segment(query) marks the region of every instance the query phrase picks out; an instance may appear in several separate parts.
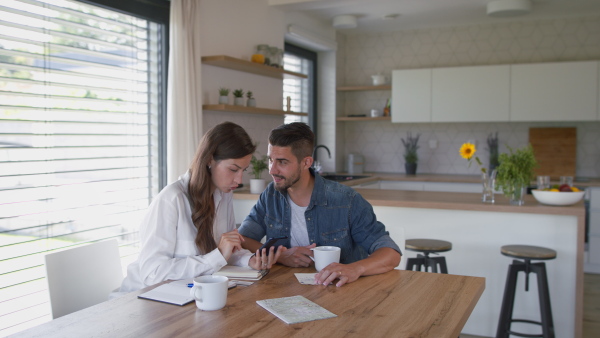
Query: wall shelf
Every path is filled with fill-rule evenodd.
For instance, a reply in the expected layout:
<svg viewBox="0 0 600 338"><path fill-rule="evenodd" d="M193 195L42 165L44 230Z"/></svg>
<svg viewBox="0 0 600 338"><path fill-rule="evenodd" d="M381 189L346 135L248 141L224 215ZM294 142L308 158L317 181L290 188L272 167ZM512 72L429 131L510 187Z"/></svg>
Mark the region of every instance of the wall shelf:
<svg viewBox="0 0 600 338"><path fill-rule="evenodd" d="M383 85L373 86L374 85L367 86L341 86L336 88L337 91L356 91L377 90L391 90L391 85L387 84L389 85Z"/></svg>
<svg viewBox="0 0 600 338"><path fill-rule="evenodd" d="M290 112L282 110L269 109L265 108L250 107L242 106L231 105L219 104L213 105L203 105L203 110L220 111L232 112L241 113L258 114L269 115L277 115L281 116L288 115L307 116L307 113L294 112Z"/></svg>
<svg viewBox="0 0 600 338"><path fill-rule="evenodd" d="M336 121L344 121L348 122L359 121L391 121L391 116L383 116L381 117L338 117L337 116Z"/></svg>
<svg viewBox="0 0 600 338"><path fill-rule="evenodd" d="M278 68L252 62L224 55L217 55L215 56L205 56L201 58L203 64L206 64L219 67L241 71L255 74L279 79L288 78L300 79L307 78L307 75L293 72Z"/></svg>

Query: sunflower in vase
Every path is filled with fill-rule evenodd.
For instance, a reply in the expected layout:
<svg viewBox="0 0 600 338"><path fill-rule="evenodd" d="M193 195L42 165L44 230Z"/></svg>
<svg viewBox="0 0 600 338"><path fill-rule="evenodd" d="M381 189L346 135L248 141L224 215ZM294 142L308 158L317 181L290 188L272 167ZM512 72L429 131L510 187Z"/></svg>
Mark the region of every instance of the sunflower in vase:
<svg viewBox="0 0 600 338"><path fill-rule="evenodd" d="M476 152L476 148L474 144L467 142L462 145L459 151L461 156L469 161L469 168L473 157L477 163L480 167L482 173L483 193L482 198L482 202L487 203L495 203L494 196L495 182L496 170L494 169L489 176L486 169L482 164L481 160L476 156L474 156Z"/></svg>
<svg viewBox="0 0 600 338"><path fill-rule="evenodd" d="M485 167L483 167L482 163L478 157L474 156L476 152L476 148L474 144L470 143L467 142L462 145L459 151L460 155L465 159L469 160L469 168L471 164L473 157L479 166L482 173L486 175L487 171Z"/></svg>

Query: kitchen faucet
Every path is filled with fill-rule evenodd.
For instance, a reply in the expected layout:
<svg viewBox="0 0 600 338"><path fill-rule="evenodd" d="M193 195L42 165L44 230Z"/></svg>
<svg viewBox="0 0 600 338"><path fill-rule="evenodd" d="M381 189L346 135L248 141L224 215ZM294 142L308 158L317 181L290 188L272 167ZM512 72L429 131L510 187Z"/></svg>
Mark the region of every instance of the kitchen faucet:
<svg viewBox="0 0 600 338"><path fill-rule="evenodd" d="M315 167L315 163L317 163L316 157L318 148L323 148L327 151L329 158L331 158L331 154L330 151L327 146L323 145L318 145L314 148L312 156L313 158L313 168Z"/></svg>

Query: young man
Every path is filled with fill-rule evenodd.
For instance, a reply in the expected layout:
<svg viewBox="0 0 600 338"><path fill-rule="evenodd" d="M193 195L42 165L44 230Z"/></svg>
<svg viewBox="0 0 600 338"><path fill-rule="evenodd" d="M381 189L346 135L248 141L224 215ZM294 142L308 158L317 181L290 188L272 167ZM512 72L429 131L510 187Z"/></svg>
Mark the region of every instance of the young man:
<svg viewBox="0 0 600 338"><path fill-rule="evenodd" d="M318 283L327 285L338 279L337 286L352 282L363 276L384 273L394 268L399 264L401 257L400 249L390 237L383 224L377 221L371 205L352 188L322 178L312 170L312 152L314 145L314 134L305 123L291 123L279 126L270 133L268 146L269 168L273 181L261 195L257 203L243 222L239 230L245 239L243 247L253 252L261 246L260 241L266 234L267 238L284 236L288 237L284 245L289 248L279 256L278 262L291 267L308 267L312 262L309 256L314 256L310 249L318 246L336 246L341 248L340 263L332 263L320 271L315 278Z"/></svg>

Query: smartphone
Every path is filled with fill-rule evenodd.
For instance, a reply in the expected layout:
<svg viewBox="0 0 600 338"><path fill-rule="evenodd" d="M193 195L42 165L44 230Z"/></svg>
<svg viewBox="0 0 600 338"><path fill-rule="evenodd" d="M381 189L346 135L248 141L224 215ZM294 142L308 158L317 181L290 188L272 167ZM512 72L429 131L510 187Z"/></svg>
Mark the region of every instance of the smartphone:
<svg viewBox="0 0 600 338"><path fill-rule="evenodd" d="M275 251L276 251L278 246L283 244L283 242L289 237L285 236L281 236L283 237L276 237L270 238L261 246L260 251L261 253L263 248L266 249L266 253L268 256L269 252L269 251L272 246L275 246Z"/></svg>

